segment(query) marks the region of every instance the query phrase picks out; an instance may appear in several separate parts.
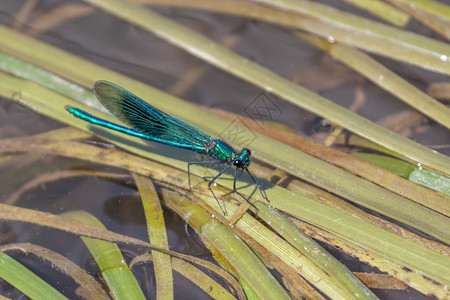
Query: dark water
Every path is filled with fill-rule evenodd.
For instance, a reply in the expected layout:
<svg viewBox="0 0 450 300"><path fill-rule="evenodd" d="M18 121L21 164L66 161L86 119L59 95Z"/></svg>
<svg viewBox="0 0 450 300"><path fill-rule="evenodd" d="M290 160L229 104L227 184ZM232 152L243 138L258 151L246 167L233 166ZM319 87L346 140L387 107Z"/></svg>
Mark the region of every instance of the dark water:
<svg viewBox="0 0 450 300"><path fill-rule="evenodd" d="M198 59L146 32L106 13L94 10L87 14L60 24L37 35L39 39L168 92L177 84L186 80L194 69L204 68L203 74L178 97L206 106L243 114L262 91L258 88L207 65ZM375 122L408 108L403 103L305 42L295 38L286 30L272 25L230 16L211 14L196 11L158 7L157 11L221 43L233 43L232 50L267 67L284 77L289 78L346 107L352 106L357 88L364 91L365 103L357 112ZM144 216L131 178L117 181L88 177L76 177L43 184L25 192L15 204L19 206L53 213L81 209L92 213L113 231L147 240ZM66 256L92 274L98 274L98 268L84 245L70 235L57 231L14 222L8 222L1 225L2 243L29 242L45 246ZM123 173L100 165L30 153L8 163L1 164L0 180L1 184L0 199L7 199L23 184L42 173L71 168L86 168ZM5 99L0 99L0 138L32 135L64 126ZM165 208L165 215L171 250L194 255L206 259L212 258L194 232L174 213ZM273 95L268 95L276 110L270 117L270 121L279 122L302 134L310 133L315 116ZM423 90L429 83L437 81L448 81L448 77L432 73L383 58L378 58L386 65ZM434 123L426 124L427 130L415 133L412 138L425 145L449 145L450 139L448 131ZM33 29L35 22L57 7L67 4L83 5L81 1L40 0L34 11L26 21L20 25L21 31ZM175 295L177 299L207 299L208 296L179 275L175 275ZM0 7L0 24L13 27L18 12L26 1L19 0L2 0ZM55 280L51 266L43 264L39 259L17 253L15 257L41 276L51 282ZM154 280L151 266L138 266L135 271L149 298L154 298ZM420 299L425 297L414 291L374 291L383 299ZM329 249L353 271L372 271L370 267L364 266L344 254ZM0 280L0 293L13 298L21 298L21 294ZM75 297L75 290L69 291L70 281L62 276L53 285L66 288L66 295ZM138 248L124 247L123 252L127 260L140 253ZM412 22L409 29L437 38L431 31L425 31L419 24ZM182 151L187 161L192 160L192 154ZM435 149L449 155L449 148ZM339 6L348 7L340 1Z"/></svg>

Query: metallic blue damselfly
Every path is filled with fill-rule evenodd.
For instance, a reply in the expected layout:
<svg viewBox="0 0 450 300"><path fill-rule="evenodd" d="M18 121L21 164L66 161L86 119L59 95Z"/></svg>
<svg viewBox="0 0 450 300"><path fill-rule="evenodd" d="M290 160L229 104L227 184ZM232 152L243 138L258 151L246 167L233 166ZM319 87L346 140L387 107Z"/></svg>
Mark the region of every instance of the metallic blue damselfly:
<svg viewBox="0 0 450 300"><path fill-rule="evenodd" d="M248 169L250 162L251 151L245 147L238 153L223 141L213 138L202 130L180 119L159 110L121 87L105 81L98 81L93 85L93 90L100 103L106 108L118 119L131 128L126 127L101 119L75 107L69 106L64 107L74 116L90 123L150 141L190 150L207 155L216 161L200 161L188 163L188 175L190 187L190 166L194 164L226 164L225 168L209 181L208 186L224 215L226 213L216 196L211 186L219 177L233 167L234 171L233 190L253 206L245 196L236 190L237 169L244 170L248 173L263 197L267 200L253 176Z"/></svg>

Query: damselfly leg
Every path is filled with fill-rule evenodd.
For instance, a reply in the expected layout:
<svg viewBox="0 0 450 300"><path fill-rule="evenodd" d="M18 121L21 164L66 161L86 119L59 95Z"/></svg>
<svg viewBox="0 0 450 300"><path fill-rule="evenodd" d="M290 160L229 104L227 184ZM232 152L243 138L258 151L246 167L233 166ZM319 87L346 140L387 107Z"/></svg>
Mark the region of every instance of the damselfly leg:
<svg viewBox="0 0 450 300"><path fill-rule="evenodd" d="M222 211L223 214L226 215L226 212L220 203L211 186L218 178L231 168L231 164L228 164L224 169L211 180L209 181L208 186L210 190ZM248 197L246 197L237 190L236 183L238 175L237 171L239 171L237 167L234 168L233 191L241 197L258 211L258 208L250 201ZM194 162L188 162L188 177L189 187L191 190L190 171L190 166L194 164L201 165L206 165L223 164L223 162L211 161L198 161ZM268 201L269 201L260 188L252 174L251 174L247 168L245 168L252 180L254 182L262 197Z"/></svg>

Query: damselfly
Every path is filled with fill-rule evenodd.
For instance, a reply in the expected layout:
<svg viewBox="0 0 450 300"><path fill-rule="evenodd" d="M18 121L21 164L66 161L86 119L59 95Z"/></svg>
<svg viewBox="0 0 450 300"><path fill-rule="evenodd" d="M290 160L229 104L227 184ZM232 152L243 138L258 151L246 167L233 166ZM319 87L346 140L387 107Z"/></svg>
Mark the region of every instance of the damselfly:
<svg viewBox="0 0 450 300"><path fill-rule="evenodd" d="M251 151L245 147L238 153L223 141L213 138L202 130L180 119L159 110L121 87L105 81L98 81L93 85L93 90L100 103L106 108L118 119L129 126L130 128L113 123L91 115L80 109L68 105L65 108L76 117L88 122L146 140L191 150L207 155L217 161L200 161L188 163L188 175L190 187L190 166L194 164L226 164L225 168L209 181L208 186L224 215L226 213L216 196L211 186L219 177L233 167L234 171L233 190L253 206L249 199L236 190L237 169L244 170L248 173L263 197L267 199L260 189L255 179L248 169L250 162Z"/></svg>

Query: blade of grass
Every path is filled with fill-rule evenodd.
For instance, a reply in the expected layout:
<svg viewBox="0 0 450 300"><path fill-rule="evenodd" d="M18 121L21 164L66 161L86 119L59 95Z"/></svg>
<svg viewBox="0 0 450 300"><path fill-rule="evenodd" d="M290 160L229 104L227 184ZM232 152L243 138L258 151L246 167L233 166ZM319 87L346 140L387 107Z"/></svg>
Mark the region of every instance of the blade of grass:
<svg viewBox="0 0 450 300"><path fill-rule="evenodd" d="M450 180L449 178L433 172L419 168L417 168L406 162L398 159L381 155L368 153L354 153L353 155L386 169L403 177L415 183L450 196ZM441 212L449 216L449 207L447 201L443 201L445 207Z"/></svg>
<svg viewBox="0 0 450 300"><path fill-rule="evenodd" d="M85 237L81 237L81 238L88 248L97 263L114 299L146 299L136 279L126 263L118 246L113 243L101 240ZM106 229L100 221L92 215L83 211L72 211L61 214L61 216Z"/></svg>
<svg viewBox="0 0 450 300"><path fill-rule="evenodd" d="M247 283L241 278L240 277L240 281L246 293L247 299L250 300L258 300L260 299Z"/></svg>
<svg viewBox="0 0 450 300"><path fill-rule="evenodd" d="M84 88L69 81L62 77L60 77L54 80L49 80L47 79L55 75L52 73L3 53L0 53L0 70L22 78L31 80L52 90L56 90L69 97L88 104L90 106L105 113L109 113L97 100L91 91Z"/></svg>
<svg viewBox="0 0 450 300"><path fill-rule="evenodd" d="M141 197L145 215L149 240L152 244L162 248L169 249L168 241L166 232L166 228L161 205L154 186L150 178L134 173L132 173ZM171 257L165 254L156 251L152 251L154 265L157 290L156 291L156 297L159 299L173 299L173 279L172 272Z"/></svg>
<svg viewBox="0 0 450 300"><path fill-rule="evenodd" d="M421 169L416 169L409 175L408 179L412 181L422 185L450 196L450 179L446 177L427 170Z"/></svg>
<svg viewBox="0 0 450 300"><path fill-rule="evenodd" d="M408 0L387 0L393 3L398 3L407 4L409 5L436 15L440 17L445 19L450 20L450 6L445 4L444 3L432 0L415 0L412 2Z"/></svg>
<svg viewBox="0 0 450 300"><path fill-rule="evenodd" d="M412 165L407 162L395 158L377 154L369 153L356 152L351 155L369 162L385 169L404 178L408 178L409 175L416 167Z"/></svg>
<svg viewBox="0 0 450 300"><path fill-rule="evenodd" d="M448 39L450 39L450 6L446 5L446 4L431 0L416 0L412 2L408 0L386 0L407 12L424 24L428 26Z"/></svg>
<svg viewBox="0 0 450 300"><path fill-rule="evenodd" d="M409 21L410 17L409 15L405 13L382 1L376 0L342 0L349 3L363 10L365 10L378 17L379 18L398 26L403 27Z"/></svg>
<svg viewBox="0 0 450 300"><path fill-rule="evenodd" d="M51 286L20 263L5 253L0 250L0 277L32 299L40 299L44 300L49 299L69 299L66 297Z"/></svg>

